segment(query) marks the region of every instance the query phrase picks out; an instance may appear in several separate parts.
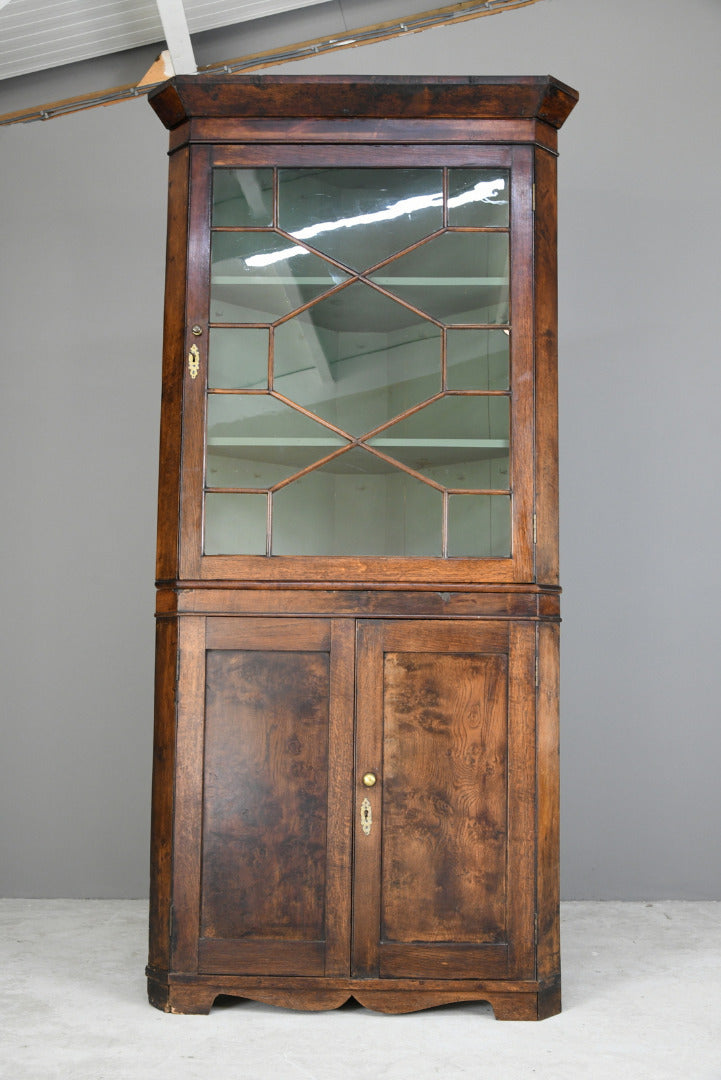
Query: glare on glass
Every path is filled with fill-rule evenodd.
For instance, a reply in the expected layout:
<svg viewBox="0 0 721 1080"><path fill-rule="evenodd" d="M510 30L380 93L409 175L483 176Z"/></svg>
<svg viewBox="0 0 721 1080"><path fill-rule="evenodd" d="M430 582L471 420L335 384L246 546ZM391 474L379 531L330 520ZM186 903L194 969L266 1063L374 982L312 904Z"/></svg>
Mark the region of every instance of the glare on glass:
<svg viewBox="0 0 721 1080"><path fill-rule="evenodd" d="M498 169L449 169L448 226L483 227L508 227L509 219L510 175L508 170Z"/></svg>
<svg viewBox="0 0 721 1080"><path fill-rule="evenodd" d="M328 169L279 170L279 226L310 245L356 270L365 270L440 228L443 221L441 169L388 169L370 168L356 169L328 168Z"/></svg>
<svg viewBox="0 0 721 1080"><path fill-rule="evenodd" d="M211 271L211 321L235 323L271 323L321 295L348 276L327 261L273 232L215 232L212 238Z"/></svg>

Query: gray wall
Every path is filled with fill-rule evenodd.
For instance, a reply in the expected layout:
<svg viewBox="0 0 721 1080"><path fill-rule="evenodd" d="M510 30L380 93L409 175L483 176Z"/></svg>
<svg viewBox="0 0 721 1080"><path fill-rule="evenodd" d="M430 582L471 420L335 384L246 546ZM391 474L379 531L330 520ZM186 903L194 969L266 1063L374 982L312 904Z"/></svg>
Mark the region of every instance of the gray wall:
<svg viewBox="0 0 721 1080"><path fill-rule="evenodd" d="M553 74L581 90L581 102L560 134L560 320L563 636L563 895L568 898L721 898L721 784L721 670L716 606L720 591L721 509L716 479L721 456L721 368L718 344L721 144L717 107L721 94L721 10L716 0L544 1L529 8L278 69L289 72ZM146 890L152 713L153 559L163 274L166 134L143 101L0 131L2 362L2 631L0 896L141 896ZM242 42L230 38L216 59L241 54Z"/></svg>

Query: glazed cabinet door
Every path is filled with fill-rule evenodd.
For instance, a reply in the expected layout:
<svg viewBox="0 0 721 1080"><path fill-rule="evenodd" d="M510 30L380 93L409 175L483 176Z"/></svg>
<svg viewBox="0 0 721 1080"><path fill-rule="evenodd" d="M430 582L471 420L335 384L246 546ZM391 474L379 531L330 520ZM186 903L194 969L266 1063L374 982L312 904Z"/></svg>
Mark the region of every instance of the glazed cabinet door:
<svg viewBox="0 0 721 1080"><path fill-rule="evenodd" d="M358 656L353 971L358 977L469 978L526 977L533 974L533 888L534 724L533 678L535 633L533 627L504 622L464 622L368 621L358 624Z"/></svg>
<svg viewBox="0 0 721 1080"><path fill-rule="evenodd" d="M182 854L175 867L176 971L319 976L348 974L351 838L348 778L352 759L353 669L353 624L322 619L189 618L181 624L181 670L178 721L178 778L176 792L176 851ZM197 650L198 637L204 637L204 648Z"/></svg>
<svg viewBox="0 0 721 1080"><path fill-rule="evenodd" d="M186 301L180 560L181 579L266 580L499 581L530 581L533 576L533 389L531 156L527 147L375 147L370 168L367 146L304 147L194 147L191 165L191 242ZM169 529L177 529L176 501L168 509Z"/></svg>

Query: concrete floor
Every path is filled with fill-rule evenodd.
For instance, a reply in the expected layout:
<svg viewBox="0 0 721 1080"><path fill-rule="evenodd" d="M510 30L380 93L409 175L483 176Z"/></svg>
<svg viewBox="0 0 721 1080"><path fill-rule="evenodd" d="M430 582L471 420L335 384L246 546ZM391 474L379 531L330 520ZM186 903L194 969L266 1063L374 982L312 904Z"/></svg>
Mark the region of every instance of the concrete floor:
<svg viewBox="0 0 721 1080"><path fill-rule="evenodd" d="M452 1080L464 1076L494 1080L721 1080L721 903L568 903L563 906L564 1013L541 1023L498 1023L486 1005L458 1005L392 1018L350 1006L329 1014L298 1013L245 1002L218 1005L208 1017L170 1016L150 1008L145 997L146 903L141 901L0 900L0 1075L11 1080L217 1080Z"/></svg>

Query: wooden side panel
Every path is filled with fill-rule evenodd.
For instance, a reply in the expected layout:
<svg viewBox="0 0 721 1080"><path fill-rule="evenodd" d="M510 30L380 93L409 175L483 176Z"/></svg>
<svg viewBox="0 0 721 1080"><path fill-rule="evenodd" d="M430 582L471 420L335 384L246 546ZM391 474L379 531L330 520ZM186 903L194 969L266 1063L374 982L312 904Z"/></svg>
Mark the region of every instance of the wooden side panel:
<svg viewBox="0 0 721 1080"><path fill-rule="evenodd" d="M205 655L204 642L205 617L188 616L178 622L178 655L177 722L175 776L175 807L173 845L173 920L171 969L176 972L195 973L198 965L197 947L200 895L200 846L202 815L202 782Z"/></svg>
<svg viewBox="0 0 721 1080"><path fill-rule="evenodd" d="M152 793L151 836L149 966L159 971L167 971L169 966L171 892L173 803L173 781L175 758L175 689L177 654L177 621L173 619L160 619L156 626L155 718Z"/></svg>
<svg viewBox="0 0 721 1080"><path fill-rule="evenodd" d="M557 231L556 157L542 150L535 150L536 209L534 235L535 269L535 392L536 462L535 470L537 529L536 560L536 581L542 584L559 584L558 545L558 423L557 328Z"/></svg>
<svg viewBox="0 0 721 1080"><path fill-rule="evenodd" d="M538 870L537 897L538 917L537 976L541 982L555 982L560 976L560 942L559 919L560 883L559 847L559 625L541 623L538 629L539 666L537 760L538 848L537 860Z"/></svg>
<svg viewBox="0 0 721 1080"><path fill-rule="evenodd" d="M535 973L535 942L534 925L535 903L535 861L536 799L535 766L536 744L535 685L536 635L533 623L515 622L510 624L509 661L508 751L509 755L508 822L508 867L509 895L508 912L509 972L517 978L533 978Z"/></svg>
<svg viewBox="0 0 721 1080"><path fill-rule="evenodd" d="M533 222L531 191L532 167L532 150L528 147L515 147L512 156L511 235L511 468L513 515L513 549L512 570L507 579L529 582L534 578L533 519L533 279L528 269L532 264Z"/></svg>
<svg viewBox="0 0 721 1080"><path fill-rule="evenodd" d="M185 318L185 295L187 260L187 223L189 188L189 152L186 148L170 158L168 204L165 300L160 443L156 576L158 580L176 579L178 572L178 548L183 374L182 362Z"/></svg>

